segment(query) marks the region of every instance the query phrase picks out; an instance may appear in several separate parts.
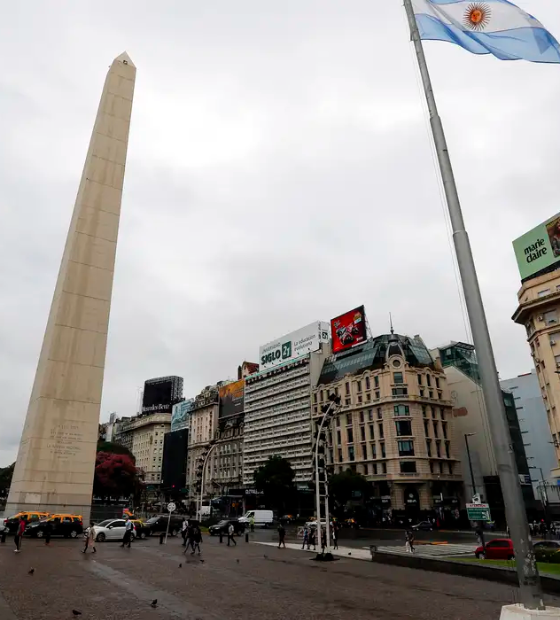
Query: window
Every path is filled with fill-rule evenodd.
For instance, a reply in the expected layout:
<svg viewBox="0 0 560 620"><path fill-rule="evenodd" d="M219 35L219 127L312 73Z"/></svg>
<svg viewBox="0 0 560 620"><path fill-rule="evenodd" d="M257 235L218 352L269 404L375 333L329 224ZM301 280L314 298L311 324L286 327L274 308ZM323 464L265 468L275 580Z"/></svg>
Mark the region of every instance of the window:
<svg viewBox="0 0 560 620"><path fill-rule="evenodd" d="M441 420L444 421L445 419L445 412L444 408L441 408L440 411Z"/></svg>
<svg viewBox="0 0 560 620"><path fill-rule="evenodd" d="M357 381L357 392L361 392L362 390L362 386L361 381Z"/></svg>
<svg viewBox="0 0 560 620"><path fill-rule="evenodd" d="M543 297L549 295L551 291L550 289L544 289L540 291L538 291L537 296L538 297Z"/></svg>
<svg viewBox="0 0 560 620"><path fill-rule="evenodd" d="M395 423L397 436L408 436L412 435L411 422L407 420L408 421L398 421Z"/></svg>
<svg viewBox="0 0 560 620"><path fill-rule="evenodd" d="M386 453L385 444L383 443L380 444L381 450L381 458L386 458Z"/></svg>
<svg viewBox="0 0 560 620"><path fill-rule="evenodd" d="M374 376L374 384L375 388L378 388L379 386L379 378L378 376Z"/></svg>
<svg viewBox="0 0 560 620"><path fill-rule="evenodd" d="M440 474L443 474L443 469L444 465L442 461L440 461L439 464L439 470Z"/></svg>
<svg viewBox="0 0 560 620"><path fill-rule="evenodd" d="M366 393L366 402L371 402L371 395L368 391L368 393Z"/></svg>
<svg viewBox="0 0 560 620"><path fill-rule="evenodd" d="M378 423L379 438L382 439L384 438L384 434L383 423Z"/></svg>
<svg viewBox="0 0 560 620"><path fill-rule="evenodd" d="M377 391L375 393L375 398L378 399L380 398L380 393L381 392Z"/></svg>
<svg viewBox="0 0 560 620"><path fill-rule="evenodd" d="M438 441L436 441L436 454L438 458L441 458L441 449L440 442Z"/></svg>
<svg viewBox="0 0 560 620"><path fill-rule="evenodd" d="M416 473L417 471L416 466L416 462L414 461L404 461L400 462L400 472L404 474L407 473Z"/></svg>
<svg viewBox="0 0 560 620"><path fill-rule="evenodd" d="M437 438L439 437L438 430L438 424L436 420L434 420L433 423L434 436Z"/></svg>
<svg viewBox="0 0 560 620"><path fill-rule="evenodd" d="M408 416L410 415L409 410L409 406L400 404L398 405L394 405L394 415L397 416Z"/></svg>
<svg viewBox="0 0 560 620"><path fill-rule="evenodd" d="M317 395L316 391L313 395L313 402L316 403L317 403Z"/></svg>
<svg viewBox="0 0 560 620"><path fill-rule="evenodd" d="M446 456L449 460L450 456L450 449L449 442L446 442L445 445Z"/></svg>
<svg viewBox="0 0 560 620"><path fill-rule="evenodd" d="M377 419L380 420L381 420L383 416L382 415L382 409L383 408L379 407L377 409Z"/></svg>
<svg viewBox="0 0 560 620"><path fill-rule="evenodd" d="M348 395L350 394L350 384L347 382L345 385L345 394Z"/></svg>
<svg viewBox="0 0 560 620"><path fill-rule="evenodd" d="M339 449L338 452L338 462L342 462L343 460L342 449Z"/></svg>
<svg viewBox="0 0 560 620"><path fill-rule="evenodd" d="M376 455L376 446L373 442L371 445L370 443L371 450L371 454L373 459L377 458Z"/></svg>
<svg viewBox="0 0 560 620"><path fill-rule="evenodd" d="M396 384L400 384L404 383L403 377L403 373L401 372L394 372L393 375L393 383Z"/></svg>
<svg viewBox="0 0 560 620"><path fill-rule="evenodd" d="M338 415L336 418L336 427L340 427L340 418Z"/></svg>
<svg viewBox="0 0 560 620"><path fill-rule="evenodd" d="M361 426L360 429L361 442L366 440L366 437L365 426Z"/></svg>
<svg viewBox="0 0 560 620"><path fill-rule="evenodd" d="M398 444L399 456L414 456L414 445L412 441L398 441L397 444Z"/></svg>
<svg viewBox="0 0 560 620"><path fill-rule="evenodd" d="M374 429L374 424L370 424L369 427L370 435L370 439L374 439L374 434L375 436Z"/></svg>
<svg viewBox="0 0 560 620"><path fill-rule="evenodd" d="M422 375L420 374L417 375L418 385L422 385Z"/></svg>
<svg viewBox="0 0 560 620"><path fill-rule="evenodd" d="M422 405L422 413L423 417L427 417L427 409L425 405Z"/></svg>
<svg viewBox="0 0 560 620"><path fill-rule="evenodd" d="M408 389L406 388L392 388L392 393L393 397L406 396L408 396Z"/></svg>
<svg viewBox="0 0 560 620"><path fill-rule="evenodd" d="M350 428L347 428L347 442L349 443L353 443L353 430L350 426Z"/></svg>
<svg viewBox="0 0 560 620"><path fill-rule="evenodd" d="M449 461L448 466L449 475L453 475L453 463L450 462Z"/></svg>
<svg viewBox="0 0 560 620"><path fill-rule="evenodd" d="M431 460L429 464L430 468L430 471L433 475L434 471L434 464Z"/></svg>
<svg viewBox="0 0 560 620"><path fill-rule="evenodd" d="M544 313L544 321L546 325L553 325L558 323L558 312L555 310L547 312Z"/></svg>
<svg viewBox="0 0 560 620"><path fill-rule="evenodd" d="M436 387L437 388L439 389L440 387L440 380L437 376L435 379Z"/></svg>
<svg viewBox="0 0 560 620"><path fill-rule="evenodd" d="M428 387L431 387L431 375L427 374L426 377L426 379Z"/></svg>
<svg viewBox="0 0 560 620"><path fill-rule="evenodd" d="M337 431L337 445L339 445L340 446L342 442L341 441L341 433L340 431L341 430Z"/></svg>
<svg viewBox="0 0 560 620"><path fill-rule="evenodd" d="M367 460L367 444L363 443L362 446L362 458L363 460Z"/></svg>
<svg viewBox="0 0 560 620"><path fill-rule="evenodd" d="M429 398L432 399L434 398L433 394L433 390L429 390Z"/></svg>
<svg viewBox="0 0 560 620"><path fill-rule="evenodd" d="M426 447L428 456L430 457L432 456L431 449L432 440L430 439L426 439Z"/></svg>
<svg viewBox="0 0 560 620"><path fill-rule="evenodd" d="M426 437L430 436L429 435L429 425L428 420L424 420L424 429Z"/></svg>
<svg viewBox="0 0 560 620"><path fill-rule="evenodd" d="M447 424L442 424L442 430L444 439L447 439Z"/></svg>
<svg viewBox="0 0 560 620"><path fill-rule="evenodd" d="M373 421L373 411L372 409L368 409L368 419L369 421Z"/></svg>
<svg viewBox="0 0 560 620"><path fill-rule="evenodd" d="M352 461L356 460L355 459L355 456L354 447L352 446L351 445L348 449L349 460Z"/></svg>
<svg viewBox="0 0 560 620"><path fill-rule="evenodd" d="M370 463L371 470L373 474L373 475L377 475L377 464L375 463L371 464Z"/></svg>
<svg viewBox="0 0 560 620"><path fill-rule="evenodd" d="M422 387L419 391L419 394L421 398L423 398L425 394L424 388L423 390Z"/></svg>
<svg viewBox="0 0 560 620"><path fill-rule="evenodd" d="M364 422L364 413L365 412L361 411L359 413L359 421L362 425Z"/></svg>
<svg viewBox="0 0 560 620"><path fill-rule="evenodd" d="M370 388L370 378L366 376L365 381L366 390L369 390Z"/></svg>

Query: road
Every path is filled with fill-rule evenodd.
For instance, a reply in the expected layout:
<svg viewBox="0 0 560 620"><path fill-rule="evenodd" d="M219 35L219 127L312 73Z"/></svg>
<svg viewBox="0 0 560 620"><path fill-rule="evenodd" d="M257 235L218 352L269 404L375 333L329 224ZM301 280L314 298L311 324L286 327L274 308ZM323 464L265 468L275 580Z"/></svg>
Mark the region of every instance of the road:
<svg viewBox="0 0 560 620"><path fill-rule="evenodd" d="M508 586L444 574L438 574L344 558L329 565L313 562L311 554L256 544L247 544L240 538L237 547L229 547L215 538L204 537L202 558L182 555L179 539L170 539L167 545L159 545L157 539L134 542L131 549L121 549L118 543L98 544L98 554L80 554L81 541L53 539L51 547L45 547L42 541L25 539L21 554L14 554L12 540L0 546L0 619L5 620L62 620L73 617L72 608L82 612L81 620L143 620L165 618L192 620L291 620L445 620L497 620L502 605L513 601L517 591ZM149 604L154 598L159 600L155 610ZM549 599L549 604L560 605L560 600ZM32 566L35 570L33 577L27 573Z"/></svg>

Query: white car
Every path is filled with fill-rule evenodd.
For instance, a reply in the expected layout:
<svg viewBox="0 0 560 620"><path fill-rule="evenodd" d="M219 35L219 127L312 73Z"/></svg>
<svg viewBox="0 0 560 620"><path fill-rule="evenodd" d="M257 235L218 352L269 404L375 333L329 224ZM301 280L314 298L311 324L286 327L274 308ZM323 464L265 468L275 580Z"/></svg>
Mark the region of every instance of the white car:
<svg viewBox="0 0 560 620"><path fill-rule="evenodd" d="M117 540L121 541L124 537L126 527L126 520L122 519L109 519L94 525L96 536L95 540L98 542L102 542L110 540ZM133 540L135 536L135 532L133 527L132 536ZM89 532L89 527L84 534L87 536Z"/></svg>
<svg viewBox="0 0 560 620"><path fill-rule="evenodd" d="M315 520L313 521L306 522L305 527L309 528L308 529L317 527L317 521ZM320 525L321 523L321 528L324 529L326 528L326 521L322 520L321 519Z"/></svg>

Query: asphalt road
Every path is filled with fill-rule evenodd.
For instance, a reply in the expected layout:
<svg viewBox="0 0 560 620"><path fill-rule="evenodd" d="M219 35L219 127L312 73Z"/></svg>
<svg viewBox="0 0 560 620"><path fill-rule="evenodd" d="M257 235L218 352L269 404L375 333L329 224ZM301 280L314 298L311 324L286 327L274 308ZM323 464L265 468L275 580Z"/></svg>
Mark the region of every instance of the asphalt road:
<svg viewBox="0 0 560 620"><path fill-rule="evenodd" d="M42 541L25 539L21 554L14 554L12 541L0 546L0 619L5 620L61 620L74 617L71 610L81 611L81 620L144 620L162 618L193 620L320 620L498 620L501 605L515 601L517 590L500 584L343 558L328 565L311 561L311 554L246 543L242 537L235 548L205 536L202 557L183 555L179 539L170 539L166 546L159 545L157 539L134 542L131 549L121 549L118 543L98 544L98 554L80 554L81 541L53 539L51 547L45 547ZM549 604L560 605L560 600L548 599ZM150 604L153 599L159 600L155 610ZM27 573L32 566L35 570L33 577Z"/></svg>

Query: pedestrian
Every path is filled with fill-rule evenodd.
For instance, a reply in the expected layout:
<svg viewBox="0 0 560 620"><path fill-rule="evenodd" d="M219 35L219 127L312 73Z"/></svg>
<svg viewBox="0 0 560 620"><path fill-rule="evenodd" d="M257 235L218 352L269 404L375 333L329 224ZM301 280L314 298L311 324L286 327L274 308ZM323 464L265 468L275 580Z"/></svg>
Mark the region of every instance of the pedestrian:
<svg viewBox="0 0 560 620"><path fill-rule="evenodd" d="M326 549L327 545L327 541L326 528L323 528L321 534L321 546L323 554Z"/></svg>
<svg viewBox="0 0 560 620"><path fill-rule="evenodd" d="M201 549L200 545L202 541L202 534L200 529L198 525L193 528L192 549L193 549L191 555L194 555L196 550L198 549L198 555L201 555Z"/></svg>
<svg viewBox="0 0 560 620"><path fill-rule="evenodd" d="M302 549L305 549L306 545L309 550L309 530L307 526L305 526L303 530L303 538Z"/></svg>
<svg viewBox="0 0 560 620"><path fill-rule="evenodd" d="M286 548L285 539L286 531L283 525L280 523L278 527L279 542L278 547L279 548L280 548L282 544L284 548Z"/></svg>
<svg viewBox="0 0 560 620"><path fill-rule="evenodd" d="M123 548L126 546L131 547L132 534L133 530L133 525L129 518L127 516L125 527L125 531L121 546Z"/></svg>
<svg viewBox="0 0 560 620"><path fill-rule="evenodd" d="M186 518L184 518L182 524L181 529L181 533L183 541L182 546L186 548L187 541L186 543L186 539L188 528L188 522Z"/></svg>
<svg viewBox="0 0 560 620"><path fill-rule="evenodd" d="M52 521L48 518L45 523L45 545L48 546L50 545L50 541L52 533Z"/></svg>
<svg viewBox="0 0 560 620"><path fill-rule="evenodd" d="M227 533L228 535L228 546L230 546L230 540L235 546L237 545L236 541L234 537L234 527L233 523L230 523L228 527Z"/></svg>
<svg viewBox="0 0 560 620"><path fill-rule="evenodd" d="M15 546L14 552L19 553L21 549L21 543L26 526L26 522L22 515L18 523L18 524L14 540Z"/></svg>
<svg viewBox="0 0 560 620"><path fill-rule="evenodd" d="M415 549L414 548L414 536L412 531L407 529L405 535L405 547L407 552L414 553Z"/></svg>
<svg viewBox="0 0 560 620"><path fill-rule="evenodd" d="M87 551L88 547L92 547L93 553L96 553L95 540L96 542L96 532L93 521L91 521L89 529L88 529L84 548L82 552L84 555Z"/></svg>
<svg viewBox="0 0 560 620"><path fill-rule="evenodd" d="M332 535L333 545L333 549L338 549L338 528L337 523L333 525Z"/></svg>
<svg viewBox="0 0 560 620"><path fill-rule="evenodd" d="M251 516L250 521L250 528L251 532L254 532L255 522L254 516Z"/></svg>
<svg viewBox="0 0 560 620"><path fill-rule="evenodd" d="M314 527L310 528L308 550L310 547L310 545L313 545L313 549L316 550L316 531Z"/></svg>
<svg viewBox="0 0 560 620"><path fill-rule="evenodd" d="M189 524L186 531L186 544L184 552L185 553L187 552L189 548L193 548L193 552L194 550L194 544L193 540L194 534L193 535L194 530L194 526L191 524Z"/></svg>

